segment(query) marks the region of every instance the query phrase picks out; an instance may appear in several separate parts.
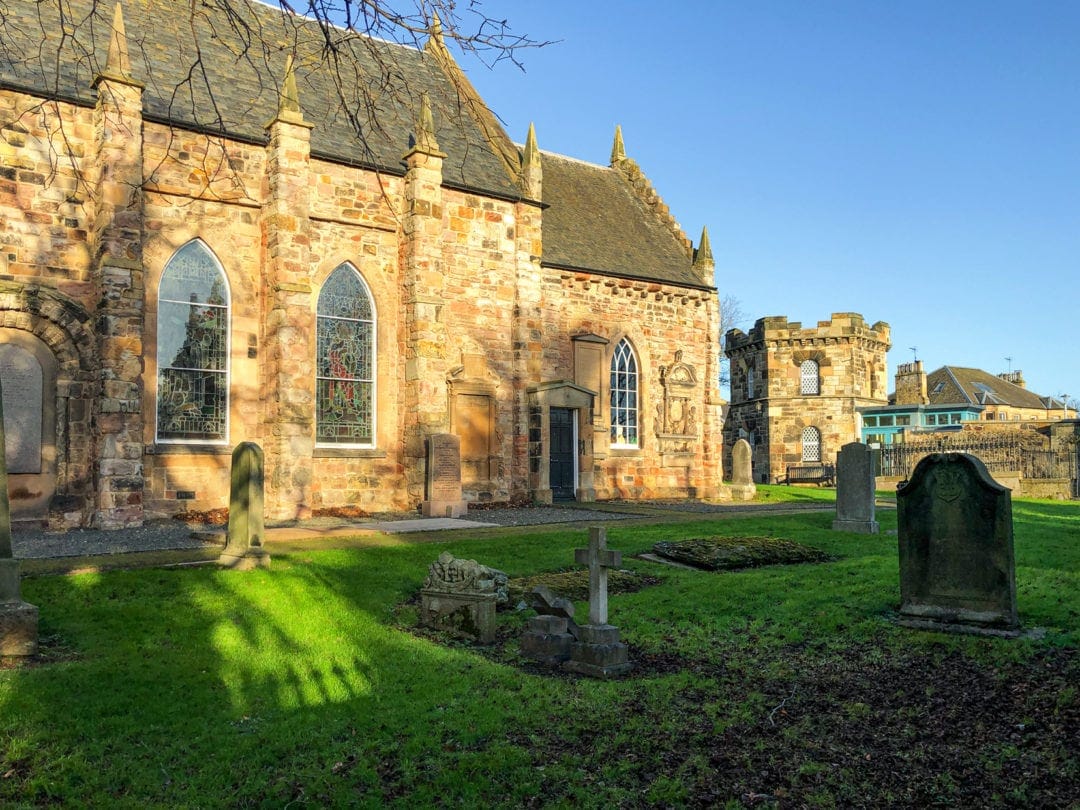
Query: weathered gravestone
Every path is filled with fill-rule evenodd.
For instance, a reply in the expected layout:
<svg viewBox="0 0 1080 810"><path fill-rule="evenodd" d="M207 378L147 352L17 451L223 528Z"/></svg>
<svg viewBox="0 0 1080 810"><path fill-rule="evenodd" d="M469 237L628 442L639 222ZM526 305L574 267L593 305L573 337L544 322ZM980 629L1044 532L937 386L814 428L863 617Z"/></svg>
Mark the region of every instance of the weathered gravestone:
<svg viewBox="0 0 1080 810"><path fill-rule="evenodd" d="M833 530L872 534L879 534L879 524L875 518L876 492L872 451L867 445L860 442L853 442L842 446L837 459L837 479L836 516L832 525Z"/></svg>
<svg viewBox="0 0 1080 810"><path fill-rule="evenodd" d="M467 503L463 500L461 474L460 438L452 434L434 434L428 437L426 479L427 499L422 502L422 515L426 517L442 517L457 518L467 515Z"/></svg>
<svg viewBox="0 0 1080 810"><path fill-rule="evenodd" d="M29 656L37 653L38 641L38 607L22 601L18 560L13 558L10 513L5 456L0 451L0 656ZM0 390L0 449L4 446L2 395Z"/></svg>
<svg viewBox="0 0 1080 810"><path fill-rule="evenodd" d="M735 442L732 451L732 479L730 490L735 500L752 500L756 493L756 486L753 481L752 460L752 447L746 439L740 439Z"/></svg>
<svg viewBox="0 0 1080 810"><path fill-rule="evenodd" d="M562 663L570 658L577 631L577 625L573 622L574 604L567 599L558 597L546 586L540 585L535 587L530 594L530 606L539 614L529 619L527 629L520 642L520 652L526 657L548 664Z"/></svg>
<svg viewBox="0 0 1080 810"><path fill-rule="evenodd" d="M508 601L508 576L503 572L480 564L474 560L457 559L445 551L430 567L421 591L421 622L424 626L456 631L488 644L494 641L496 628L495 617L497 605Z"/></svg>
<svg viewBox="0 0 1080 810"><path fill-rule="evenodd" d="M915 628L1011 636L1018 635L1013 537L1010 491L993 480L980 460L966 453L933 454L920 461L908 482L898 489L898 528L901 594L900 624Z"/></svg>
<svg viewBox="0 0 1080 810"><path fill-rule="evenodd" d="M621 565L621 552L606 549L606 529L592 526L589 530L589 548L575 550L575 562L587 565L590 573L589 624L577 626L577 641L572 645L571 658L564 666L567 670L599 678L605 678L619 675L631 670L626 645L619 641L619 628L608 624L607 569Z"/></svg>
<svg viewBox="0 0 1080 810"><path fill-rule="evenodd" d="M270 566L271 557L262 545L264 534L264 491L263 452L258 444L251 442L242 442L233 450L231 466L231 484L227 544L218 561L223 566L240 570L247 570Z"/></svg>

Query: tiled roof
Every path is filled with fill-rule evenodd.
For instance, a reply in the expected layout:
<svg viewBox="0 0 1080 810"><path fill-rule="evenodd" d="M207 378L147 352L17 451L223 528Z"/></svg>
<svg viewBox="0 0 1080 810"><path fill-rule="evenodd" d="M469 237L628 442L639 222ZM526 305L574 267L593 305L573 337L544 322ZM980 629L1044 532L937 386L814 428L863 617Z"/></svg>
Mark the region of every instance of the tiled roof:
<svg viewBox="0 0 1080 810"><path fill-rule="evenodd" d="M430 96L439 148L447 154L443 167L444 184L507 199L521 199L521 191L506 164L518 156L504 129L476 97L457 67L442 60L436 53L320 27L312 20L282 15L278 9L256 2L230 2L233 16L224 14L225 4L171 0L129 0L122 6L134 80L144 83L143 102L145 118L258 143L266 143L265 126L276 114L287 55L296 47L295 75L303 117L312 125L311 146L314 156L402 175L402 156L409 149L423 92ZM636 196L626 179L616 170L545 153L543 157L544 264L707 288L691 267L691 259L668 226ZM17 45L0 54L0 85L90 105L95 102L94 78L105 68L114 4L105 0L65 0L64 4L20 2L8 6L5 35ZM329 63L324 47L327 36L338 38L344 56L336 66ZM374 108L365 106L361 85L367 85ZM72 26L78 26L78 37L70 37ZM57 16L62 5L66 23Z"/></svg>
<svg viewBox="0 0 1080 810"><path fill-rule="evenodd" d="M543 202L550 206L544 211L543 263L548 266L585 269L634 278L665 281L696 287L705 286L692 266L692 261L669 228L640 200L619 170L587 163L543 152Z"/></svg>
<svg viewBox="0 0 1080 810"><path fill-rule="evenodd" d="M1034 409L1061 408L1063 404L1051 397L1042 397L1022 387L979 369L951 366L945 366L927 374L927 392L931 404L937 405L952 404L995 405Z"/></svg>
<svg viewBox="0 0 1080 810"><path fill-rule="evenodd" d="M296 41L296 78L304 119L313 124L311 152L340 162L361 164L397 174L403 173L402 156L408 151L423 91L430 96L439 146L448 156L444 163L445 182L515 199L521 195L473 115L463 114L458 94L433 57L418 49L329 29L344 55L334 67L324 52L325 33L312 21L283 14L273 7L256 2L230 2L233 16L225 15L219 4L189 3L172 0L130 0L122 5L134 79L144 83L144 116L261 143L266 141L265 125L275 116L287 57ZM4 22L9 37L26 44L0 54L0 82L93 105L96 95L91 84L105 64L114 5L106 0L65 0L64 4L21 2L9 5ZM376 108L369 111L360 87L366 85ZM60 36L78 24L78 38ZM57 11L62 4L67 22L62 24ZM21 61L12 58L14 53L26 54Z"/></svg>

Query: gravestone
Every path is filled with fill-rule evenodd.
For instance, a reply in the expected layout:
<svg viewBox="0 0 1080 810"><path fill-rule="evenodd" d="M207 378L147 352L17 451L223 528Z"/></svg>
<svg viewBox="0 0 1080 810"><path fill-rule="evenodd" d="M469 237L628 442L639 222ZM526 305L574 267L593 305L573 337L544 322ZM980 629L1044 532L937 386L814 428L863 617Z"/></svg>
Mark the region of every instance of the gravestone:
<svg viewBox="0 0 1080 810"><path fill-rule="evenodd" d="M607 569L621 565L621 552L606 549L606 529L592 526L589 530L589 548L575 550L575 561L588 566L590 574L589 605L589 624L577 626L577 641L572 645L571 658L564 666L567 670L599 678L607 678L623 674L631 669L625 644L619 642L619 628L608 624Z"/></svg>
<svg viewBox="0 0 1080 810"><path fill-rule="evenodd" d="M497 605L508 601L508 576L503 572L483 565L474 560L455 559L449 552L443 552L436 561L429 566L429 572L421 590L421 625L458 632L484 643L494 642L496 629L495 616Z"/></svg>
<svg viewBox="0 0 1080 810"><path fill-rule="evenodd" d="M43 372L40 364L33 354L18 345L6 344L0 347L0 377L3 381L3 410L5 422L5 451L8 474L36 474L41 472L43 397Z"/></svg>
<svg viewBox="0 0 1080 810"><path fill-rule="evenodd" d="M38 641L38 607L22 601L20 584L19 563L13 556L6 465L4 457L0 453L0 656L29 656L37 653ZM3 413L2 404L3 395L0 389L0 448L4 445Z"/></svg>
<svg viewBox="0 0 1080 810"><path fill-rule="evenodd" d="M730 487L733 499L747 501L753 499L756 493L756 486L753 481L752 464L752 446L744 439L740 439L735 442L732 451L732 481Z"/></svg>
<svg viewBox="0 0 1080 810"><path fill-rule="evenodd" d="M558 664L566 661L572 656L572 647L576 639L577 627L573 620L575 610L573 603L564 598L558 597L546 586L541 585L534 588L530 595L530 606L539 614L529 619L527 629L520 642L520 650L523 656L548 664Z"/></svg>
<svg viewBox="0 0 1080 810"><path fill-rule="evenodd" d="M842 446L837 459L837 478L836 517L831 525L834 530L871 534L878 534L880 529L875 517L876 495L873 453L867 445L860 442L853 442Z"/></svg>
<svg viewBox="0 0 1080 810"><path fill-rule="evenodd" d="M978 458L962 453L931 454L918 463L909 481L897 490L901 602L899 623L904 626L947 631L1013 636L1019 633L1016 594L1010 490L994 481Z"/></svg>
<svg viewBox="0 0 1080 810"><path fill-rule="evenodd" d="M242 442L233 450L231 466L231 483L227 543L218 561L223 566L239 570L270 567L270 554L263 548L264 528L264 491L263 452L260 446L252 442Z"/></svg>
<svg viewBox="0 0 1080 810"><path fill-rule="evenodd" d="M426 517L446 517L453 518L464 517L467 513L467 503L463 500L461 474L460 438L452 434L434 434L428 437L426 480L427 499L422 502L422 515Z"/></svg>

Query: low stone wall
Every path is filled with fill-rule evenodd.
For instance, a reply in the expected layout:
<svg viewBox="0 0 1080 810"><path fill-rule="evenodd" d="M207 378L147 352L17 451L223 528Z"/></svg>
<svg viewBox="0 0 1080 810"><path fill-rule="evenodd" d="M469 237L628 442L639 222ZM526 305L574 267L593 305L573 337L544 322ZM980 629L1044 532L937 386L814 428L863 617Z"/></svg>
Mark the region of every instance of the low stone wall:
<svg viewBox="0 0 1080 810"><path fill-rule="evenodd" d="M994 480L1010 489L1018 497L1054 499L1071 499L1073 486L1070 478L1042 479L1022 478L1019 472L1015 471L992 473ZM893 476L877 476L875 486L877 490L894 491L902 478Z"/></svg>

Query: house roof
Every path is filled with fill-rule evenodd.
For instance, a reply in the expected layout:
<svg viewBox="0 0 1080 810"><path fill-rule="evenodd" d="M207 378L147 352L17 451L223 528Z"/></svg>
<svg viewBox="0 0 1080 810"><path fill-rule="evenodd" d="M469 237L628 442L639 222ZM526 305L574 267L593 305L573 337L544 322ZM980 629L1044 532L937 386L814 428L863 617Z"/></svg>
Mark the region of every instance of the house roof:
<svg viewBox="0 0 1080 810"><path fill-rule="evenodd" d="M421 49L378 40L280 12L277 8L256 2L224 4L181 4L171 0L130 0L122 6L133 80L142 83L145 118L258 144L267 142L266 126L277 112L287 56L295 51L295 76L303 118L312 125L312 156L401 175L423 94L430 98L438 146L444 153L443 182L449 186L516 201L523 196L517 181L519 152L438 39ZM617 171L544 154L544 264L706 287L691 269L691 259L670 228L636 198L629 183ZM5 35L14 45L0 52L0 86L92 106L95 102L94 78L104 71L112 26L113 4L98 0L67 0L61 3L14 3L5 14ZM334 48L345 57L331 64Z"/></svg>
<svg viewBox="0 0 1080 810"><path fill-rule="evenodd" d="M980 369L952 366L944 366L927 374L927 392L931 405L954 404L968 404L981 406L996 405L1033 409L1061 409L1064 405L1054 397L1043 397L1022 387Z"/></svg>

